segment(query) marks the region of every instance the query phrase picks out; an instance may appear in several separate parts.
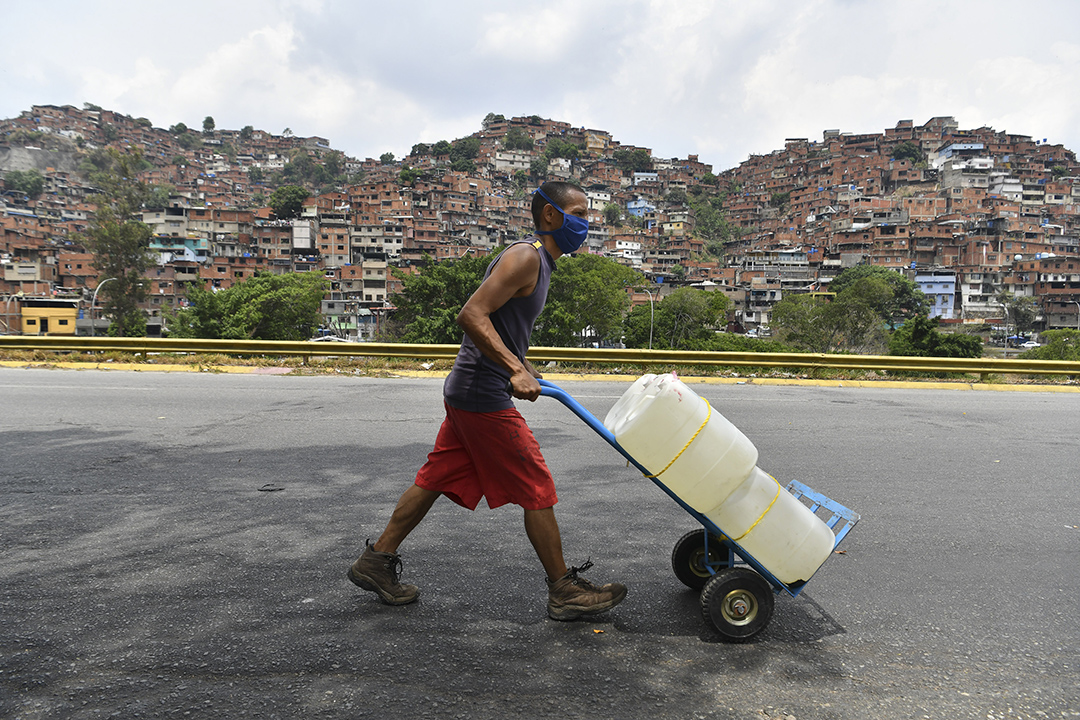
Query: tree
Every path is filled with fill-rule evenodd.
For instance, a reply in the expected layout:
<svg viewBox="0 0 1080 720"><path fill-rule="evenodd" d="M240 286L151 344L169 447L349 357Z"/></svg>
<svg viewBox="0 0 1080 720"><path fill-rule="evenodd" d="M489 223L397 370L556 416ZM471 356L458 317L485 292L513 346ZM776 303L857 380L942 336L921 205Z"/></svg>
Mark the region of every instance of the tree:
<svg viewBox="0 0 1080 720"><path fill-rule="evenodd" d="M395 160L395 155L391 152L386 152L379 156L381 165L386 165L393 164Z"/></svg>
<svg viewBox="0 0 1080 720"><path fill-rule="evenodd" d="M452 163L459 160L474 160L479 156L480 144L479 138L473 137L466 137L454 141L450 149L450 158Z"/></svg>
<svg viewBox="0 0 1080 720"><path fill-rule="evenodd" d="M431 147L431 154L437 156L448 155L451 150L451 144L445 140L440 140Z"/></svg>
<svg viewBox="0 0 1080 720"><path fill-rule="evenodd" d="M216 124L213 117L208 115L204 118L203 125L203 130L204 134L210 134L215 130Z"/></svg>
<svg viewBox="0 0 1080 720"><path fill-rule="evenodd" d="M548 162L546 158L542 157L535 157L530 164L530 176L535 179L542 180L547 176L548 166Z"/></svg>
<svg viewBox="0 0 1080 720"><path fill-rule="evenodd" d="M1080 361L1080 330L1068 329L1046 330L1040 334L1040 340L1045 343L1040 347L1031 349L1024 352L1022 357L1043 360Z"/></svg>
<svg viewBox="0 0 1080 720"><path fill-rule="evenodd" d="M983 349L981 339L973 335L943 335L938 330L939 318L930 318L925 315L918 315L907 320L893 334L889 341L889 355L970 358L981 358Z"/></svg>
<svg viewBox="0 0 1080 720"><path fill-rule="evenodd" d="M170 127L169 130L170 133L176 135L183 135L189 131L188 127L182 121Z"/></svg>
<svg viewBox="0 0 1080 720"><path fill-rule="evenodd" d="M308 191L302 187L294 185L283 185L272 192L268 202L278 219L290 219L298 217L302 211L304 202L310 195Z"/></svg>
<svg viewBox="0 0 1080 720"><path fill-rule="evenodd" d="M614 151L613 158L616 164L624 173L629 174L636 172L644 172L651 171L653 167L652 158L648 150L641 148L633 149L623 148Z"/></svg>
<svg viewBox="0 0 1080 720"><path fill-rule="evenodd" d="M45 179L43 175L35 169L32 169L24 171L14 170L8 172L4 177L4 182L6 187L11 190L22 193L32 198L36 198L43 192Z"/></svg>
<svg viewBox="0 0 1080 720"><path fill-rule="evenodd" d="M710 345L717 329L725 323L728 300L724 294L685 287L674 291L651 307L647 303L635 307L627 317L624 326L626 347L645 348L649 345L650 329L653 339L653 347L664 347L677 350L705 349Z"/></svg>
<svg viewBox="0 0 1080 720"><path fill-rule="evenodd" d="M581 147L571 142L563 140L559 138L549 138L546 142L543 155L549 160L559 158L573 160L579 157Z"/></svg>
<svg viewBox="0 0 1080 720"><path fill-rule="evenodd" d="M249 168L247 173L249 182L254 183L262 183L265 178L264 170L260 167L254 166Z"/></svg>
<svg viewBox="0 0 1080 720"><path fill-rule="evenodd" d="M925 296L915 283L900 272L884 267L863 264L850 267L842 271L829 285L829 290L838 295L849 286L866 277L878 277L884 279L892 290L892 296L875 308L883 320L889 323L891 328L895 328L897 321L921 314L926 315L929 309Z"/></svg>
<svg viewBox="0 0 1080 720"><path fill-rule="evenodd" d="M410 156L419 157L427 156L431 155L432 149L431 145L423 143L415 143L410 150Z"/></svg>
<svg viewBox="0 0 1080 720"><path fill-rule="evenodd" d="M687 203L688 199L687 193L682 188L676 188L669 191L665 197L665 202L666 202L672 205L684 205Z"/></svg>
<svg viewBox="0 0 1080 720"><path fill-rule="evenodd" d="M505 135L502 142L504 148L508 150L514 150L529 151L533 150L534 142L532 138L520 128L512 127Z"/></svg>
<svg viewBox="0 0 1080 720"><path fill-rule="evenodd" d="M148 189L148 194L143 206L149 209L158 209L168 207L170 198L172 193L175 188L167 184L161 185L150 185Z"/></svg>
<svg viewBox="0 0 1080 720"><path fill-rule="evenodd" d="M97 208L87 230L86 247L94 256L93 266L101 272L101 280L110 279L101 289L103 314L112 319L109 335L130 337L145 336L146 328L145 315L139 306L147 297L144 274L155 262L148 249L151 236L151 228L141 221L140 211L149 194L147 186L136 178L141 156L138 152L128 154L110 148L109 153L112 162L109 170L97 173L95 180L101 191L90 199Z"/></svg>
<svg viewBox="0 0 1080 720"><path fill-rule="evenodd" d="M910 141L904 141L897 145L892 154L892 157L897 160L910 160L914 165L925 160L925 155L920 146Z"/></svg>
<svg viewBox="0 0 1080 720"><path fill-rule="evenodd" d="M391 317L387 334L399 342L434 344L443 343L460 343L463 334L455 319L466 301L481 283L485 271L492 258L469 255L459 259L426 264L417 275L408 275L394 269L393 274L402 281L402 290L391 299L396 308Z"/></svg>
<svg viewBox="0 0 1080 720"><path fill-rule="evenodd" d="M1007 309L1007 324L1012 326L1018 334L1030 331L1034 325L1038 315L1038 310L1032 298L1025 296L1016 296L1011 292L1003 290L995 295L995 300Z"/></svg>
<svg viewBox="0 0 1080 720"><path fill-rule="evenodd" d="M321 302L330 284L320 273L289 273L278 275L259 271L254 277L224 290L213 292L194 286L188 293L190 307L179 310L168 321L169 334L174 337L185 337L221 339L288 340L306 340L313 336L321 323Z"/></svg>
<svg viewBox="0 0 1080 720"><path fill-rule="evenodd" d="M575 256L560 258L552 275L546 305L537 320L533 335L533 344L540 346L573 347L586 342L618 342L622 333L622 322L631 302L625 287L642 284L645 278L638 272L600 255L580 254Z"/></svg>
<svg viewBox="0 0 1080 720"><path fill-rule="evenodd" d="M254 132L254 128L250 125L246 125L240 130L239 136L242 141L249 141L252 139Z"/></svg>
<svg viewBox="0 0 1080 720"><path fill-rule="evenodd" d="M500 123L505 121L505 117L502 114L488 113L482 121L482 127L485 129L496 123Z"/></svg>
<svg viewBox="0 0 1080 720"><path fill-rule="evenodd" d="M606 203L602 210L604 221L607 225L615 225L619 223L622 213L621 207L615 203Z"/></svg>
<svg viewBox="0 0 1080 720"><path fill-rule="evenodd" d="M785 297L773 307L772 326L781 340L808 352L824 353L842 351L852 352L882 348L885 343L883 323L875 307L881 292L892 292L883 282L875 279L868 279L832 299L804 294Z"/></svg>

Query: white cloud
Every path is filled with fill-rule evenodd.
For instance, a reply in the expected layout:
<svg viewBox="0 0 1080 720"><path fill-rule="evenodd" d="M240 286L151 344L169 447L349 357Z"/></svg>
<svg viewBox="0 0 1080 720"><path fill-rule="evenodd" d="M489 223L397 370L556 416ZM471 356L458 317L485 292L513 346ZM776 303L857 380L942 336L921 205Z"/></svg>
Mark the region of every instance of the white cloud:
<svg viewBox="0 0 1080 720"><path fill-rule="evenodd" d="M360 3L343 0L239 0L224 4L193 0L179 14L158 5L117 0L102 6L56 1L50 14L16 6L7 18L23 29L0 48L0 115L11 116L35 103L97 103L166 126L180 122L196 126L210 114L220 127L255 127L329 137L334 146L359 157L406 153L413 143L458 138L477 129L485 113L540 115L611 132L621 141L650 147L661 156L695 154L723 170L753 154L779 149L787 136L819 138L823 129L876 133L904 118L920 123L936 115L954 115L963 127L987 125L1080 148L1080 114L1071 92L1080 82L1080 44L1067 40L1047 41L1044 32L1012 32L1016 9L1006 0L906 0L902 3L831 0L737 2L733 0L602 0L519 5L480 0L456 2ZM1058 28L1074 27L1080 19L1080 3L1044 0L1037 12Z"/></svg>

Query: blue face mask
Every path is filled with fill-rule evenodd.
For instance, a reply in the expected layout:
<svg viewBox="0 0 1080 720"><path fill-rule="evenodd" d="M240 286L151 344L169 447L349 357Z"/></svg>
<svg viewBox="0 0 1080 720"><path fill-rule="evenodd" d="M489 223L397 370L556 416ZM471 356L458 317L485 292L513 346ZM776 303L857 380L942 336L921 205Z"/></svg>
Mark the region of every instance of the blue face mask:
<svg viewBox="0 0 1080 720"><path fill-rule="evenodd" d="M535 190L553 207L563 215L563 223L559 228L553 231L541 231L537 230L537 234L549 234L553 236L560 250L565 254L573 253L584 243L587 237L589 225L588 220L574 215L570 215L566 213L544 193L539 189Z"/></svg>

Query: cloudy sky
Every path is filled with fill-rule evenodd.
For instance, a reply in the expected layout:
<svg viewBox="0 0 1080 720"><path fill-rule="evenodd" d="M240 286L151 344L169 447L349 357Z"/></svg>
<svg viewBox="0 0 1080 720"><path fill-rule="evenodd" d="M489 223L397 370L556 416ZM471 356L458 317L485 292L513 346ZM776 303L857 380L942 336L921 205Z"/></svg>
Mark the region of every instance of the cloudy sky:
<svg viewBox="0 0 1080 720"><path fill-rule="evenodd" d="M1048 140L1080 152L1080 2L1061 0L1025 3L1008 0L739 0L550 0L546 2L307 0L189 0L183 3L148 0L45 1L4 4L5 40L0 46L0 117L11 117L35 104L96 104L168 127L180 121L197 128L209 114L220 128L255 128L327 137L335 148L362 159L390 151L401 157L416 143L450 140L475 132L486 114L538 115L611 132L619 142L650 147L658 157L696 155L719 171L780 147L787 137L821 138L822 129L876 133L904 118L920 124L937 115L954 115L962 128L989 127Z"/></svg>

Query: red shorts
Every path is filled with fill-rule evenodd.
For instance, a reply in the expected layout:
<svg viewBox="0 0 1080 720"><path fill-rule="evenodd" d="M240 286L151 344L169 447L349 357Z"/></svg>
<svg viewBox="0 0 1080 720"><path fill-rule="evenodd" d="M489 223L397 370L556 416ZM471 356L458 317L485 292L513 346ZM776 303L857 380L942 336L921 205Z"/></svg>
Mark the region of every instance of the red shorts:
<svg viewBox="0 0 1080 720"><path fill-rule="evenodd" d="M483 496L490 509L508 503L513 503L529 510L551 508L557 501L553 479L532 433L517 409L478 413L461 410L446 405L446 417L438 433L434 448L416 477L415 484L422 488L442 493L461 506L474 510Z"/></svg>

